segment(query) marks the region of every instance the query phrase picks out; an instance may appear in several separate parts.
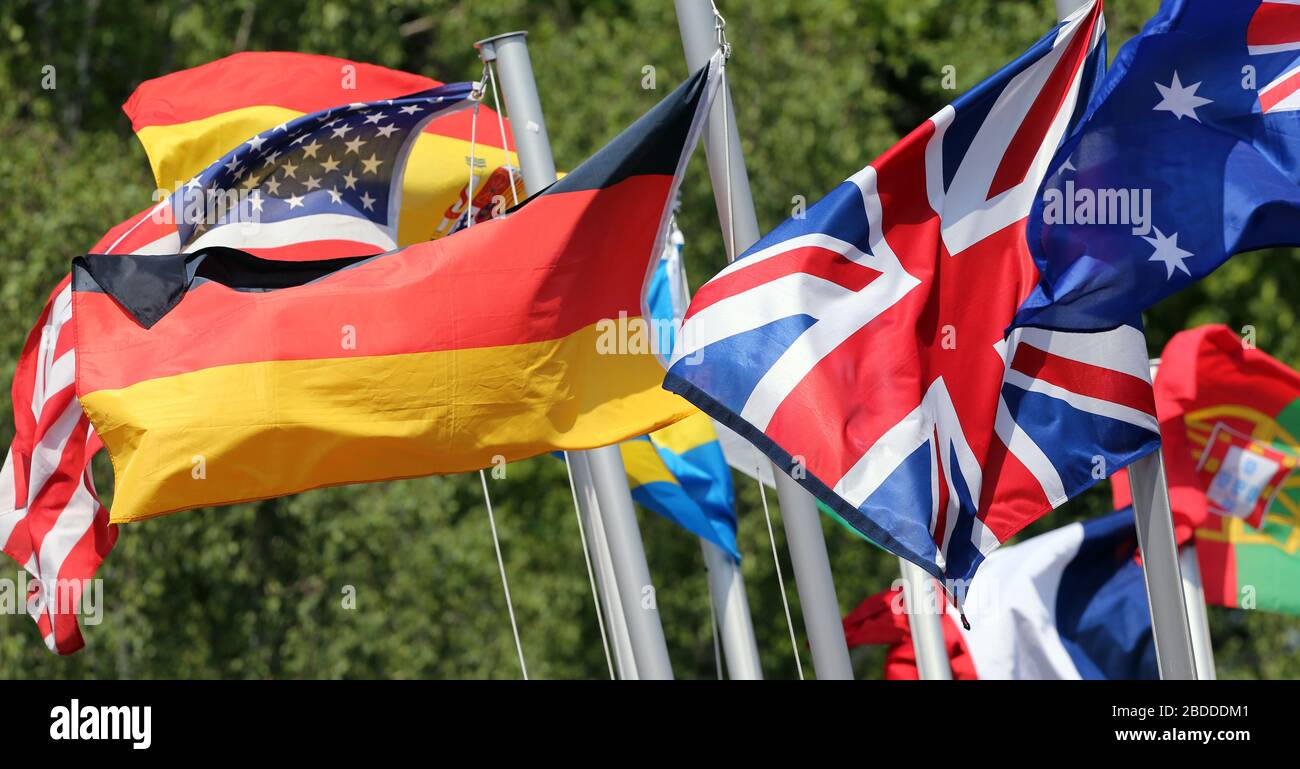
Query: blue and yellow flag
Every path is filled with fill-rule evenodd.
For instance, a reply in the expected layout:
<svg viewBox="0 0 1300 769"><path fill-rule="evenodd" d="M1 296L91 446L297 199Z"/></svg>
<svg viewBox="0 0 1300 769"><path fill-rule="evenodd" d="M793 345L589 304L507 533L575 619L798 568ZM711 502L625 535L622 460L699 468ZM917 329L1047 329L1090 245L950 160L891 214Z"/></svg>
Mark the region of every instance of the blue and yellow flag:
<svg viewBox="0 0 1300 769"><path fill-rule="evenodd" d="M736 522L732 476L711 418L700 411L673 425L622 444L621 450L634 501L713 543L739 561L740 556L736 541ZM647 293L647 301L661 351L668 353L672 348L674 322L681 317L687 302L686 284L681 260L682 238L674 225L671 239L662 256Z"/></svg>

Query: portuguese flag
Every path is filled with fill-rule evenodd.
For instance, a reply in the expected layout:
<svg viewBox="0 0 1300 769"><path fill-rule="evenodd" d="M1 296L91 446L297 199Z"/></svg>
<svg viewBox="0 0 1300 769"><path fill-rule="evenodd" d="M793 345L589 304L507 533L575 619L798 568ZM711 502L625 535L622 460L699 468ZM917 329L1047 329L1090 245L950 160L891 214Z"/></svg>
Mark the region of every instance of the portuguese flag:
<svg viewBox="0 0 1300 769"><path fill-rule="evenodd" d="M1300 614L1300 476L1294 473L1300 458L1300 374L1259 350L1248 347L1238 335L1224 325L1203 326L1176 335L1164 350L1155 388L1172 501L1179 521L1193 527L1207 602L1217 605Z"/></svg>

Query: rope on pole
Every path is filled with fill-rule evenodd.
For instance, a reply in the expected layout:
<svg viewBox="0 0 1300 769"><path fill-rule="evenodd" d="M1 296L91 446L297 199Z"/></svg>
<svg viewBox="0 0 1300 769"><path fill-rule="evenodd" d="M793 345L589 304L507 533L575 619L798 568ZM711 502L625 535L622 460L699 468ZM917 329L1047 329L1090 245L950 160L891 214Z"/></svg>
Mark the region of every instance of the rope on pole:
<svg viewBox="0 0 1300 769"><path fill-rule="evenodd" d="M723 673L718 623L715 604L711 590L708 591L709 605L709 611L711 622L712 643L714 655L716 676L717 680L723 680ZM706 562L706 573L709 568Z"/></svg>
<svg viewBox="0 0 1300 769"><path fill-rule="evenodd" d="M497 114L502 147L508 158L509 152L509 144L504 126L504 119L498 93L495 68L489 63L485 65L487 70L492 92L493 104ZM506 166L514 206L518 206L519 202L515 179L514 170L508 160Z"/></svg>
<svg viewBox="0 0 1300 769"><path fill-rule="evenodd" d="M477 161L476 155L477 123L479 109L484 93L490 70L490 65L485 62L483 74L472 90L470 98L473 102L473 111L471 125L470 152L469 161L469 177L466 195L466 228L471 227L474 223L473 201L475 192L475 173Z"/></svg>
<svg viewBox="0 0 1300 769"><path fill-rule="evenodd" d="M614 667L593 569L590 555L587 545L587 538L578 499L568 452L563 454L574 506L580 538L594 605L603 647L611 681L616 679Z"/></svg>
<svg viewBox="0 0 1300 769"><path fill-rule="evenodd" d="M782 570L775 541L769 506L764 485L761 480L761 465L756 465L755 479L759 488L764 513L785 616L799 679L805 680L786 590Z"/></svg>
<svg viewBox="0 0 1300 769"><path fill-rule="evenodd" d="M529 679L506 574L490 495L488 488L485 471L480 468L479 472L497 560L517 654L524 680Z"/></svg>

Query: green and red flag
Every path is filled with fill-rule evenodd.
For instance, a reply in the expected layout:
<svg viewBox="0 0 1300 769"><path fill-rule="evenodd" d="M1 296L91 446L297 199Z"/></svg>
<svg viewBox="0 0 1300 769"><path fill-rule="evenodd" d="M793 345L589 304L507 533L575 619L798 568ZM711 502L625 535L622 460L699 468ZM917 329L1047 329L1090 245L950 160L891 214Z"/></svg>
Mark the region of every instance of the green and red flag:
<svg viewBox="0 0 1300 769"><path fill-rule="evenodd" d="M1172 504L1181 540L1194 535L1208 604L1300 614L1300 475L1294 473L1300 463L1300 373L1247 343L1226 326L1212 325L1181 332L1166 345L1154 384ZM1116 504L1126 503L1127 484L1116 483Z"/></svg>

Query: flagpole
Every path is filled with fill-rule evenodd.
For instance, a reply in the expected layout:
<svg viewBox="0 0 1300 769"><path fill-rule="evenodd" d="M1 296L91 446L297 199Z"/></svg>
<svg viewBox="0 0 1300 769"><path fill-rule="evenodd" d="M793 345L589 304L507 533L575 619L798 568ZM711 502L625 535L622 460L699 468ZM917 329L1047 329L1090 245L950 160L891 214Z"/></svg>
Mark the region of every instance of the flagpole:
<svg viewBox="0 0 1300 769"><path fill-rule="evenodd" d="M638 680L638 676L625 612L618 593L616 578L611 561L603 522L601 518L594 487L586 458L581 452L565 452L574 481L579 514L582 519L586 545L593 561L598 597L610 634L619 678L623 680Z"/></svg>
<svg viewBox="0 0 1300 769"><path fill-rule="evenodd" d="M713 614L726 661L728 677L734 680L759 680L763 679L760 659L740 563L707 539L699 538L705 565ZM679 272L683 307L677 313L684 312L690 293L684 269ZM725 472L731 471L724 467Z"/></svg>
<svg viewBox="0 0 1300 769"><path fill-rule="evenodd" d="M1217 676L1207 611L1195 540L1179 549L1179 562L1183 595L1190 627L1193 658L1198 680L1215 680ZM1155 380L1160 364L1159 359L1153 359L1150 363L1151 379Z"/></svg>
<svg viewBox="0 0 1300 769"><path fill-rule="evenodd" d="M1129 475L1140 547L1156 647L1156 653L1162 679L1183 680L1197 680L1191 628L1183 586L1162 455L1157 451L1129 465Z"/></svg>
<svg viewBox="0 0 1300 769"><path fill-rule="evenodd" d="M905 559L899 558L901 572L904 583L903 594L920 680L951 680L952 672L943 631L943 613L946 599L939 596L935 579L916 565Z"/></svg>
<svg viewBox="0 0 1300 769"><path fill-rule="evenodd" d="M710 591L719 628L729 678L735 680L761 680L763 676L745 586L738 562L713 543L701 538L700 543L704 558Z"/></svg>
<svg viewBox="0 0 1300 769"><path fill-rule="evenodd" d="M851 679L853 675L820 519L813 497L784 472L774 472L781 512L817 676L821 679ZM759 240L758 224L728 86L724 83L709 115L704 141L714 193L722 228L738 254ZM713 6L710 0L674 0L688 68L692 70L705 66L719 47ZM733 260L737 253L728 253L728 258Z"/></svg>
<svg viewBox="0 0 1300 769"><path fill-rule="evenodd" d="M1208 620L1208 614L1200 571L1195 540L1180 549L1180 563L1184 594L1192 632L1193 653L1198 680L1216 680L1217 675Z"/></svg>
<svg viewBox="0 0 1300 769"><path fill-rule="evenodd" d="M633 504L620 452L616 445L580 452L587 464L587 478L596 500L595 508L604 527L606 544L626 622L638 677L648 679L671 679L673 675ZM525 189L531 195L556 181L557 174L527 46L525 32L519 31L491 37L474 44L485 64L495 61L503 95L511 121Z"/></svg>
<svg viewBox="0 0 1300 769"><path fill-rule="evenodd" d="M1185 600L1167 485L1162 457L1158 451L1131 464L1128 468L1137 527L1138 542L1142 553L1143 565L1160 673L1163 679L1196 680L1192 637ZM1058 19L1062 21L1075 11L1087 4L1090 0L1055 0Z"/></svg>
<svg viewBox="0 0 1300 769"><path fill-rule="evenodd" d="M589 463L622 605L632 643L639 678L655 680L673 679L673 675L649 569L621 454L617 445L585 451Z"/></svg>

